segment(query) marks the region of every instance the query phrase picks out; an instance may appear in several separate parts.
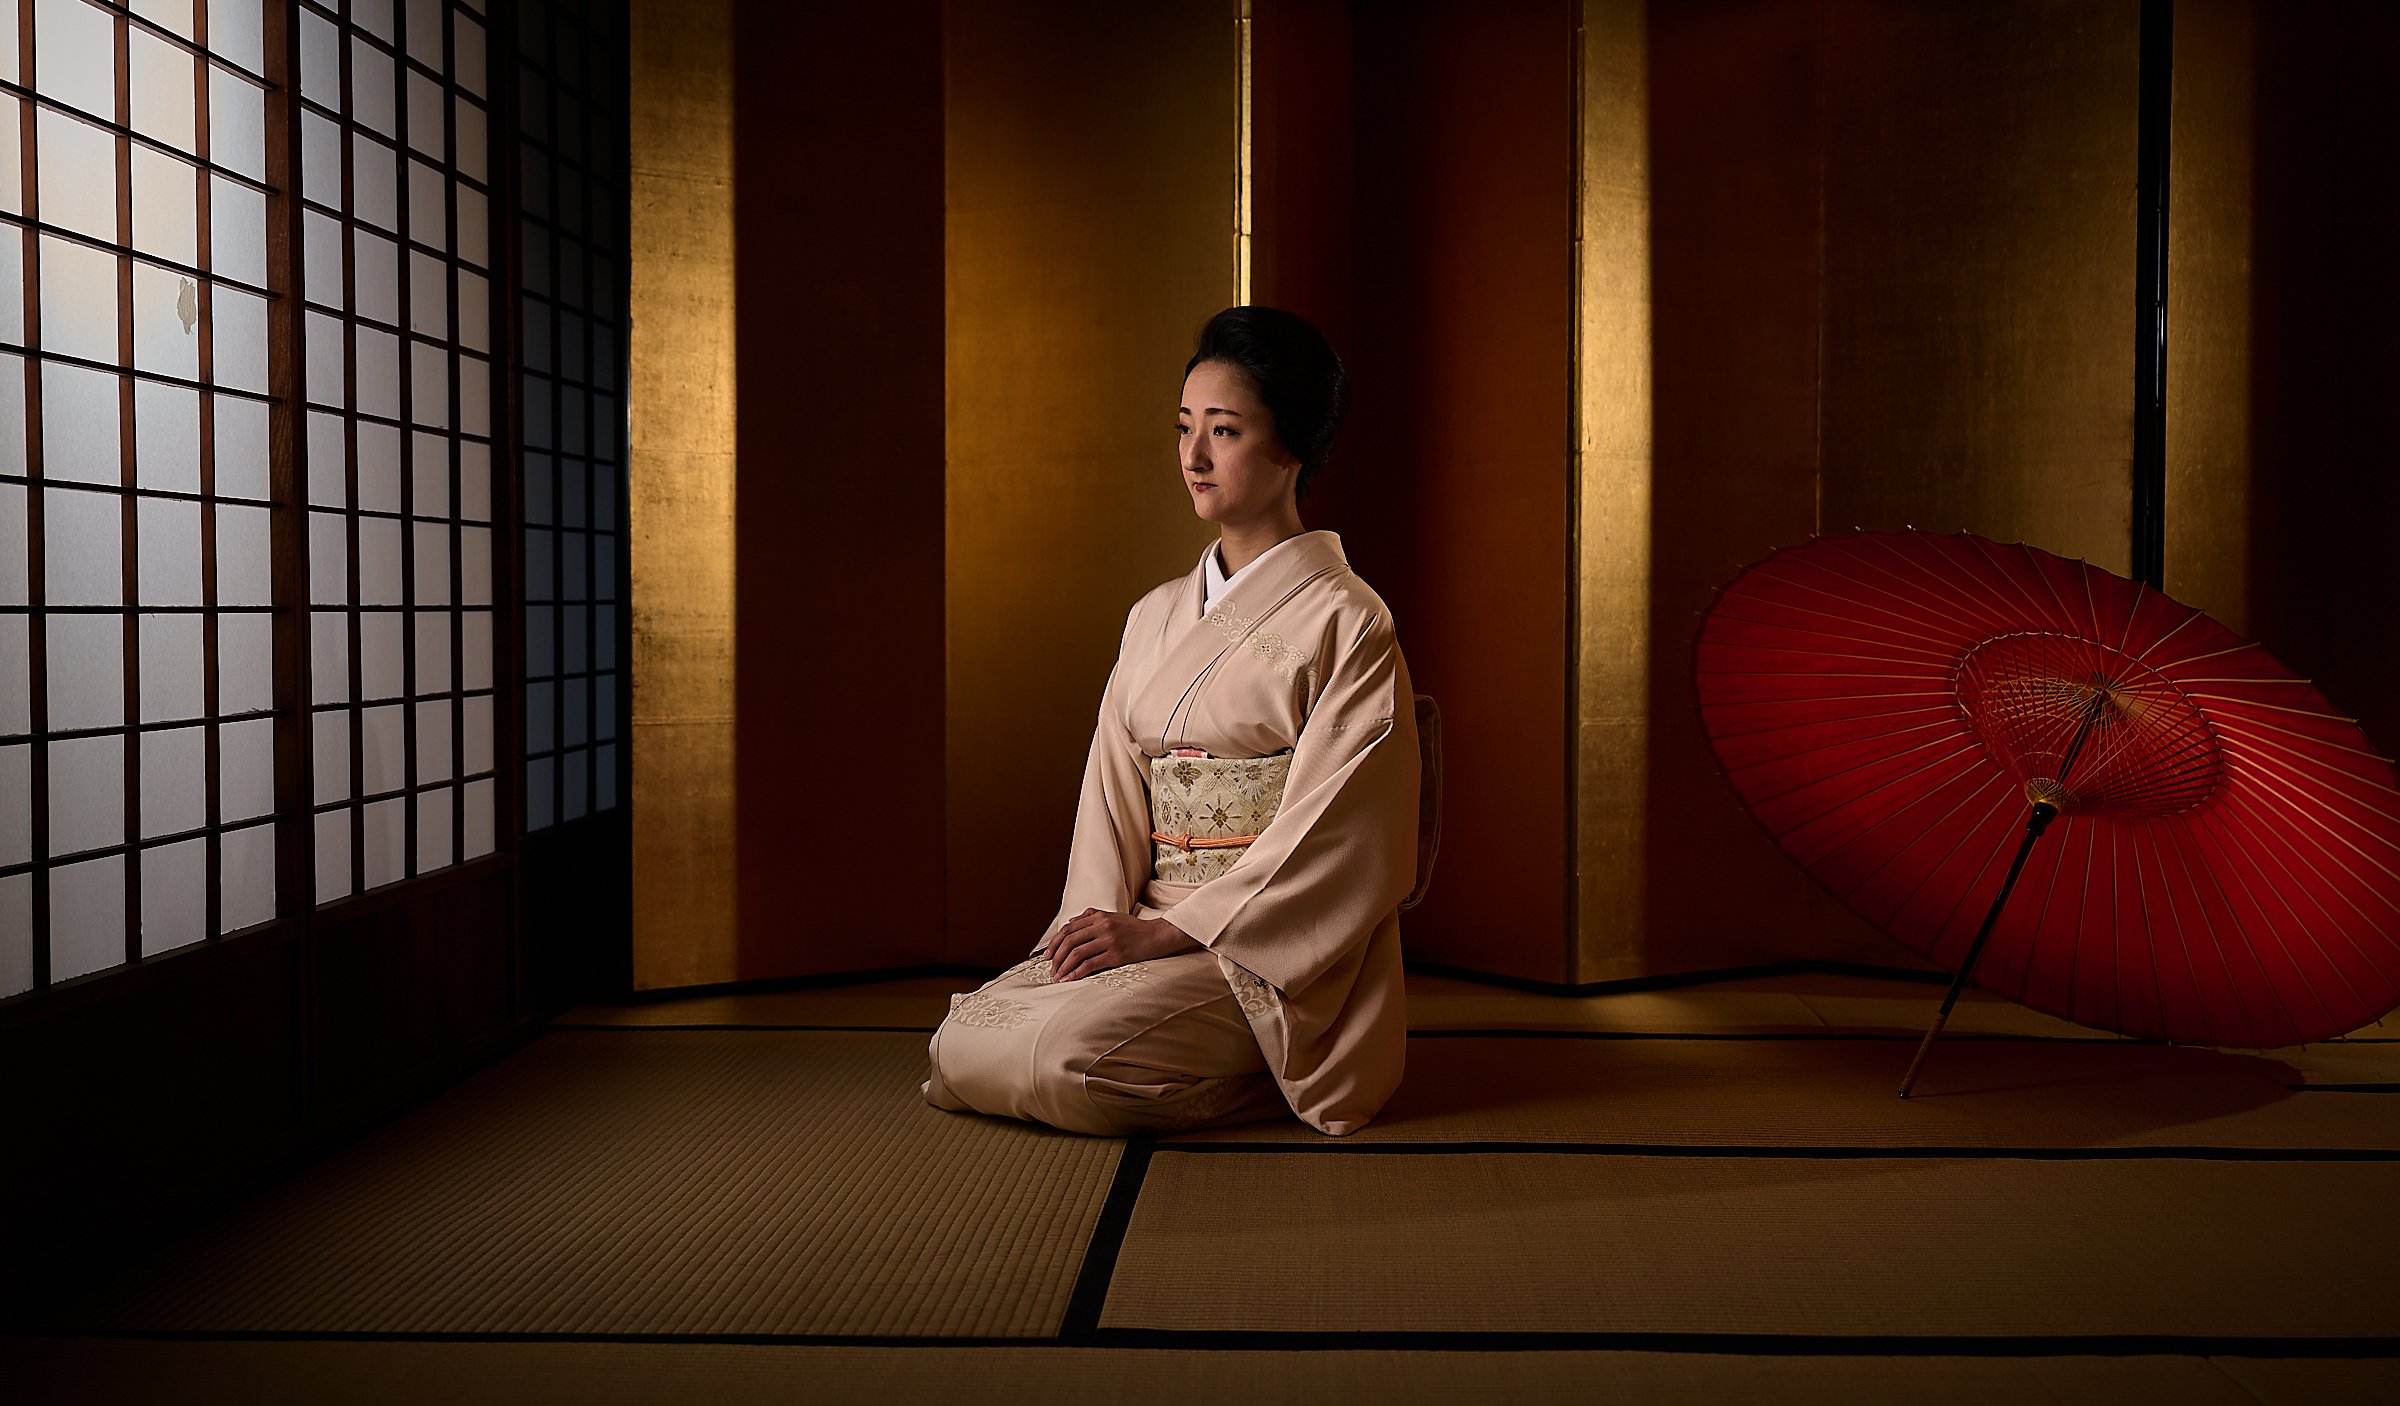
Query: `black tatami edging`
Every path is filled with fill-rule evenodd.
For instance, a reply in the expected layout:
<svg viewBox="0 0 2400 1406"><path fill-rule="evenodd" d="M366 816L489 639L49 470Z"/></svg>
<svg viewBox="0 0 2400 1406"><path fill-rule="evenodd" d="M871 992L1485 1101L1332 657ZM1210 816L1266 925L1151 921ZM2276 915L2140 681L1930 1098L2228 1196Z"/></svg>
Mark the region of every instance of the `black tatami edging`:
<svg viewBox="0 0 2400 1406"><path fill-rule="evenodd" d="M2315 1147L2249 1147L2218 1145L2133 1145L2098 1147L1949 1145L1849 1145L1589 1142L1521 1140L1437 1140L1372 1142L1330 1139L1316 1142L1223 1140L1158 1143L1158 1153L1357 1156L1564 1155L1597 1157L1789 1160L2116 1161L2172 1160L2242 1162L2400 1162L2400 1150Z"/></svg>
<svg viewBox="0 0 2400 1406"><path fill-rule="evenodd" d="M1062 1318L1060 1336L1069 1339L1085 1338L1096 1332L1113 1280L1114 1270L1145 1180L1155 1143L1152 1137L1137 1134L1127 1139L1114 1177L1090 1237L1085 1257Z"/></svg>
<svg viewBox="0 0 2400 1406"><path fill-rule="evenodd" d="M2350 1360L2400 1359L2400 1337L2284 1337L2173 1335L1935 1335L1423 1330L1303 1331L1299 1330L1100 1328L1078 1337L930 1336L782 1333L626 1333L107 1329L74 1333L73 1337L101 1340L192 1342L332 1342L488 1344L533 1343L926 1349L1028 1348L1307 1352L1413 1350L1455 1352L1609 1351L1778 1357L1954 1357L1993 1358L2159 1356Z"/></svg>

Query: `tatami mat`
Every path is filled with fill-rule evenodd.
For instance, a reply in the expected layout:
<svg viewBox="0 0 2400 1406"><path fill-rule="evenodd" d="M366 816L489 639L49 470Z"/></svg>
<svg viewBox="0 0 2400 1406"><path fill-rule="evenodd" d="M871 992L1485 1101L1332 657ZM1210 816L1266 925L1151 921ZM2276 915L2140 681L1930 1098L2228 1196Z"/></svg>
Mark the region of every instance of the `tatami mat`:
<svg viewBox="0 0 2400 1406"><path fill-rule="evenodd" d="M258 1401L339 1402L370 1406L659 1403L974 1402L981 1406L1057 1406L1063 1402L1131 1400L1162 1406L1230 1401L1444 1403L1473 1406L1774 1402L1803 1406L1939 1401L1951 1406L2018 1406L2029 1401L2103 1406L2297 1406L2390 1398L2400 1365L2383 1361L2290 1362L2157 1356L2004 1358L1715 1355L1643 1352L1209 1351L1056 1348L929 1349L598 1343L125 1342L87 1339L22 1345L15 1381L27 1403L149 1402L170 1406L249 1406Z"/></svg>
<svg viewBox="0 0 2400 1406"><path fill-rule="evenodd" d="M926 1039L912 1034L554 1032L212 1225L76 1318L76 1326L141 1329L425 1333L808 1333L1017 1336L1055 1333L1118 1159L1120 1144L998 1120L950 1116L921 1102Z"/></svg>
<svg viewBox="0 0 2400 1406"><path fill-rule="evenodd" d="M1600 1157L1532 1153L1426 1156L1161 1153L1153 1158L1100 1321L1104 1327L1349 1331L1410 1330L1869 1335L2379 1336L2400 1326L2400 1283L2390 1274L2400 1230L2388 1209L2400 1192L2400 1165L2232 1162Z"/></svg>
<svg viewBox="0 0 2400 1406"><path fill-rule="evenodd" d="M2361 1096L2294 1092L2299 1073L2278 1059L2162 1046L2024 1041L1958 1041L1937 1047L1912 1099L1895 1096L1914 1046L1880 1039L1732 1040L1477 1037L1412 1039L1402 1088L1377 1119L1342 1143L1490 1141L1696 1144L1731 1147L2173 1147L2400 1149L2400 1106ZM1185 1133L1173 1141L1270 1141L1323 1144L1329 1140L1293 1119Z"/></svg>

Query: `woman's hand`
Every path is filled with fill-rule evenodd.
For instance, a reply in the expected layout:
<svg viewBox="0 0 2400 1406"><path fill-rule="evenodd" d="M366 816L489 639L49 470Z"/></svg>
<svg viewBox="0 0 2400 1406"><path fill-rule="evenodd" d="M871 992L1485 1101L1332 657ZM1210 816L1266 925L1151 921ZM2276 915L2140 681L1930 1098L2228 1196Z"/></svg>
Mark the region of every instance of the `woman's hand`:
<svg viewBox="0 0 2400 1406"><path fill-rule="evenodd" d="M1148 919L1089 908L1063 925L1046 950L1054 981L1072 980L1105 969L1188 951L1203 950L1203 945L1164 919Z"/></svg>

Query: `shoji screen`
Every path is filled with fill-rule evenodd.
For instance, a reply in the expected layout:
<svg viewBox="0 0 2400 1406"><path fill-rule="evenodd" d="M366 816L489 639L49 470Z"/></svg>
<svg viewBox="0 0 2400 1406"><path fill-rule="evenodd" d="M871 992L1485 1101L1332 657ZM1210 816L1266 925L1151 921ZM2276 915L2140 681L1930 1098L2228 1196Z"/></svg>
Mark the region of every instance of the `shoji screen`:
<svg viewBox="0 0 2400 1406"><path fill-rule="evenodd" d="M302 337L316 895L320 903L491 852L495 846L492 482L495 391L486 32L478 3L309 0L298 9Z"/></svg>
<svg viewBox="0 0 2400 1406"><path fill-rule="evenodd" d="M139 0L128 8L82 0L0 0L0 998L131 961L274 917L273 751L267 417L266 111L261 0Z"/></svg>
<svg viewBox="0 0 2400 1406"><path fill-rule="evenodd" d="M620 744L619 597L624 433L622 299L626 279L622 21L615 5L583 6L528 0L520 6L520 253L525 523L526 829L535 830L617 806L623 750Z"/></svg>

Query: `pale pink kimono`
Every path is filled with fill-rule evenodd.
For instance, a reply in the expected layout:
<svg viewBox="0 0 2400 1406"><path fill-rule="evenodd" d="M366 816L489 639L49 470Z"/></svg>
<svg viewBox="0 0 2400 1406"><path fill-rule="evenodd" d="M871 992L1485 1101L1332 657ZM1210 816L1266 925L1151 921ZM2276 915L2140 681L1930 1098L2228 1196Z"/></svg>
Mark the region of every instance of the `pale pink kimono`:
<svg viewBox="0 0 2400 1406"><path fill-rule="evenodd" d="M1060 909L1022 963L960 998L934 1037L924 1096L939 1107L1002 1114L1097 1133L1198 1126L1290 1111L1328 1135L1355 1132L1379 1111L1400 1082L1406 1045L1399 907L1415 882L1420 770L1412 683L1385 604L1348 566L1337 533L1316 530L1288 540L1250 564L1212 610L1204 610L1204 564L1151 590L1131 608L1091 741ZM1155 879L1148 786L1151 759L1182 746L1229 758L1292 752L1285 792L1274 818L1227 872L1198 885ZM1043 955L1052 934L1087 907L1167 919L1207 949L1054 983Z"/></svg>

